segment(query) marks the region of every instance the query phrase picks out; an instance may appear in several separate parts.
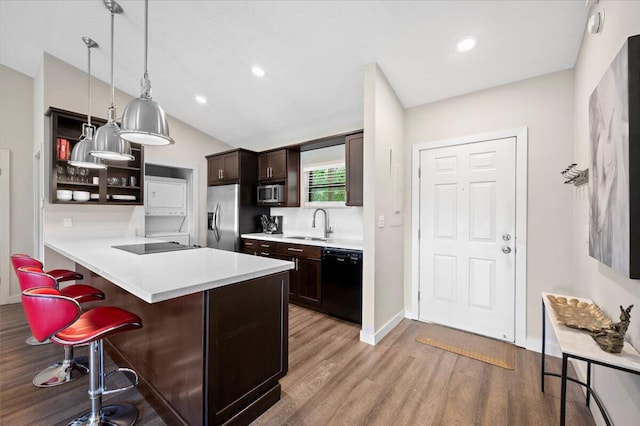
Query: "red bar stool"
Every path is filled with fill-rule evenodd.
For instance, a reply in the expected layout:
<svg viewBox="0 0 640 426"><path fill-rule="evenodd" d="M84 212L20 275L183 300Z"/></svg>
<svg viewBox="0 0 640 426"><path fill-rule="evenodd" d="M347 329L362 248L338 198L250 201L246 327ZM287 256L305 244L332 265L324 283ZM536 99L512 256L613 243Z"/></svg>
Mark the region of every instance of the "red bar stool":
<svg viewBox="0 0 640 426"><path fill-rule="evenodd" d="M38 260L26 254L12 254L11 260L14 270L17 275L17 268L24 266L30 266L39 268L44 271L44 265ZM83 279L83 275L74 271L63 269L56 269L46 272L55 278L59 282L74 280L79 280ZM26 343L33 346L49 343L49 341L39 342L32 336L26 339Z"/></svg>
<svg viewBox="0 0 640 426"><path fill-rule="evenodd" d="M14 271L23 266L30 266L39 268L44 270L44 265L38 260L26 254L12 254L11 259ZM59 282L74 280L83 280L83 275L75 271L63 269L56 269L45 272L54 277Z"/></svg>
<svg viewBox="0 0 640 426"><path fill-rule="evenodd" d="M57 289L49 287L27 289L22 292L22 301L26 316L33 334L39 340L50 338L55 343L67 346L90 344L90 377L89 394L91 405L90 412L72 421L70 425L100 425L104 424L133 425L137 419L138 409L130 404L115 404L103 407L101 396L126 390L138 384L138 377L134 370L120 368L104 376L104 359L102 339L113 334L142 327L141 319L137 315L116 307L96 307L85 312L82 311L77 301L62 295ZM121 372L127 375L132 384L121 388L107 389L106 381L116 372Z"/></svg>
<svg viewBox="0 0 640 426"><path fill-rule="evenodd" d="M30 266L24 266L17 268L16 272L22 291L33 288L40 287L45 287L57 290L62 295L80 303L99 300L103 300L105 297L103 292L91 286L80 284L74 284L58 290L58 283L52 276L45 273L39 268ZM88 367L73 356L73 346L64 346L64 360L46 368L36 375L33 380L33 384L38 387L48 387L60 385L74 380L89 372ZM38 340L38 336L33 336Z"/></svg>

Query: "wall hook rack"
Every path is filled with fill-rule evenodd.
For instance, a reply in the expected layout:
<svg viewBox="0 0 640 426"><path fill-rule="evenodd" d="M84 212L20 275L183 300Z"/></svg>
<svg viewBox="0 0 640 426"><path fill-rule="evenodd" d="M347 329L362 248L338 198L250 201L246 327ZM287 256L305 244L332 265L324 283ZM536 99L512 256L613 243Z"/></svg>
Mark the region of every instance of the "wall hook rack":
<svg viewBox="0 0 640 426"><path fill-rule="evenodd" d="M588 168L583 170L577 169L577 163L573 163L560 173L565 179L565 184L572 184L575 186L579 186L588 182L589 178L589 172Z"/></svg>

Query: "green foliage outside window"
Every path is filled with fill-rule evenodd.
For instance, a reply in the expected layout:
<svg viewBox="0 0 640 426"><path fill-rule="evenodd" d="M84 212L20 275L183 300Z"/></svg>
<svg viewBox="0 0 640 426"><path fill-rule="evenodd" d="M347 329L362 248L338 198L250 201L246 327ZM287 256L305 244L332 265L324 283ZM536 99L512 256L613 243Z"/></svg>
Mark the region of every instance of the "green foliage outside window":
<svg viewBox="0 0 640 426"><path fill-rule="evenodd" d="M346 181L346 170L344 166L339 167L314 170L308 172L308 196L307 198L309 202L344 202L346 199L345 185Z"/></svg>

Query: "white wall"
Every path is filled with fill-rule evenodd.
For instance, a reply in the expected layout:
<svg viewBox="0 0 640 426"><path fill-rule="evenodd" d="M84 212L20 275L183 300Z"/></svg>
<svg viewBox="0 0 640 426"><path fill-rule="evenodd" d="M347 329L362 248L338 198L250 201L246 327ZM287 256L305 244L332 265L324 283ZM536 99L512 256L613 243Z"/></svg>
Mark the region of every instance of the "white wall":
<svg viewBox="0 0 640 426"><path fill-rule="evenodd" d="M320 237L324 236L323 225L324 218L322 213L318 213L318 222L316 228L311 227L315 207L303 207L303 197L301 189L301 208L271 208L269 213L273 216L283 216L283 233L290 234ZM362 207L328 207L318 206L325 209L328 213L330 225L333 229L332 238L356 240L362 240ZM305 167L316 165L338 164L345 162L345 146L343 144L330 147L304 151L300 153L300 169L302 174ZM301 178L301 186L305 187Z"/></svg>
<svg viewBox="0 0 640 426"><path fill-rule="evenodd" d="M364 163L363 242L364 251L363 262L363 321L361 335L361 340L375 344L404 317L403 288L403 271L401 266L403 261L403 223L402 212L395 214L391 195L395 188L390 166L391 159L402 167L403 132L404 109L380 68L375 63L365 66ZM384 219L384 227L377 226L382 215ZM392 158L392 151L397 154Z"/></svg>
<svg viewBox="0 0 640 426"><path fill-rule="evenodd" d="M144 227L143 207L127 206L83 206L46 203L45 209L45 232L85 232L93 230L103 230L113 232L134 232ZM207 169L206 155L230 149L230 146L207 135L168 115L171 135L177 143L163 147L145 147L145 161L187 168L195 168L199 170L199 203L201 207L206 205ZM52 106L80 113L87 113L87 77L86 73L48 54L44 54L44 110ZM92 82L92 116L105 117L110 102L110 85L94 78ZM131 97L116 89L115 101L116 111L119 117ZM200 236L194 243L206 245L206 217L202 213L199 217ZM47 139L45 146L47 151L44 173L48 176L51 153ZM62 228L62 218L72 218L73 228ZM60 266L60 260L47 251L48 259Z"/></svg>
<svg viewBox="0 0 640 426"><path fill-rule="evenodd" d="M576 160L582 164L588 164L591 155L590 146L588 112L588 99L627 37L640 33L640 2L608 1L601 1L597 8L604 8L606 17L603 31L598 35L585 34L575 69L575 111L573 123L574 133L573 155ZM572 251L574 252L573 271L573 294L590 298L596 302L611 318L617 321L619 314L619 305L635 304L627 335L629 340L628 344L633 344L636 349L640 348L640 281L627 279L588 256L589 201L587 191L576 195L573 205L573 228L574 234ZM595 367L594 380L595 389L603 400L615 425L636 425L640 416L640 377L616 372L610 369ZM594 417L599 420L600 416L594 408Z"/></svg>
<svg viewBox="0 0 640 426"><path fill-rule="evenodd" d="M528 130L528 215L527 304L527 346L540 350L541 327L540 310L540 291L567 293L571 290L572 232L572 206L573 188L563 184L560 174L572 161L573 71L567 70L408 109L405 114L405 153L408 165L411 152L411 145L421 143L526 126ZM411 288L411 256L405 256L405 305L412 311ZM411 223L411 185L407 184L405 190L406 223ZM405 252L410 253L410 226L405 231ZM410 168L406 167L405 182L411 182Z"/></svg>
<svg viewBox="0 0 640 426"><path fill-rule="evenodd" d="M10 183L10 228L8 254L17 253L33 254L34 229L33 222L34 201L33 196L33 156L34 152L33 139L33 78L0 64L0 148L9 150L11 172L9 177ZM19 302L20 288L15 275L13 271L9 271L9 296L13 302ZM4 258L3 265L10 265Z"/></svg>

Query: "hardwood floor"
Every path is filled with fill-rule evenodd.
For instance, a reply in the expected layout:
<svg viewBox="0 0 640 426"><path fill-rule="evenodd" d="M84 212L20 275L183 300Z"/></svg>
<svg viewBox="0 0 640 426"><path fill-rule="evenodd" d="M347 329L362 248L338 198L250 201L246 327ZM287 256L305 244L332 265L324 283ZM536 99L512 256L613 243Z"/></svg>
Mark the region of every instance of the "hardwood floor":
<svg viewBox="0 0 640 426"><path fill-rule="evenodd" d="M290 309L289 352L289 373L282 381L282 399L252 424L258 425L557 425L559 417L559 379L548 377L545 395L539 391L539 354L518 348L516 352L516 369L510 371L415 342L421 331L422 323L405 320L375 347L359 341L359 327L292 305ZM57 388L39 389L30 384L33 376L43 367L61 359L63 350L55 345L29 347L23 342L30 334L20 304L0 306L0 424L8 426L19 425L48 425L63 424L88 410L89 404L87 393L88 380L84 378ZM570 384L568 388L567 423L573 425L594 425L591 414L584 404L583 394L577 385ZM105 399L136 404L140 412L139 425L161 425L165 423L138 391L134 389ZM548 358L549 363L559 372L559 359ZM107 359L107 371L114 367L112 361ZM86 348L81 348L76 355L86 355Z"/></svg>

